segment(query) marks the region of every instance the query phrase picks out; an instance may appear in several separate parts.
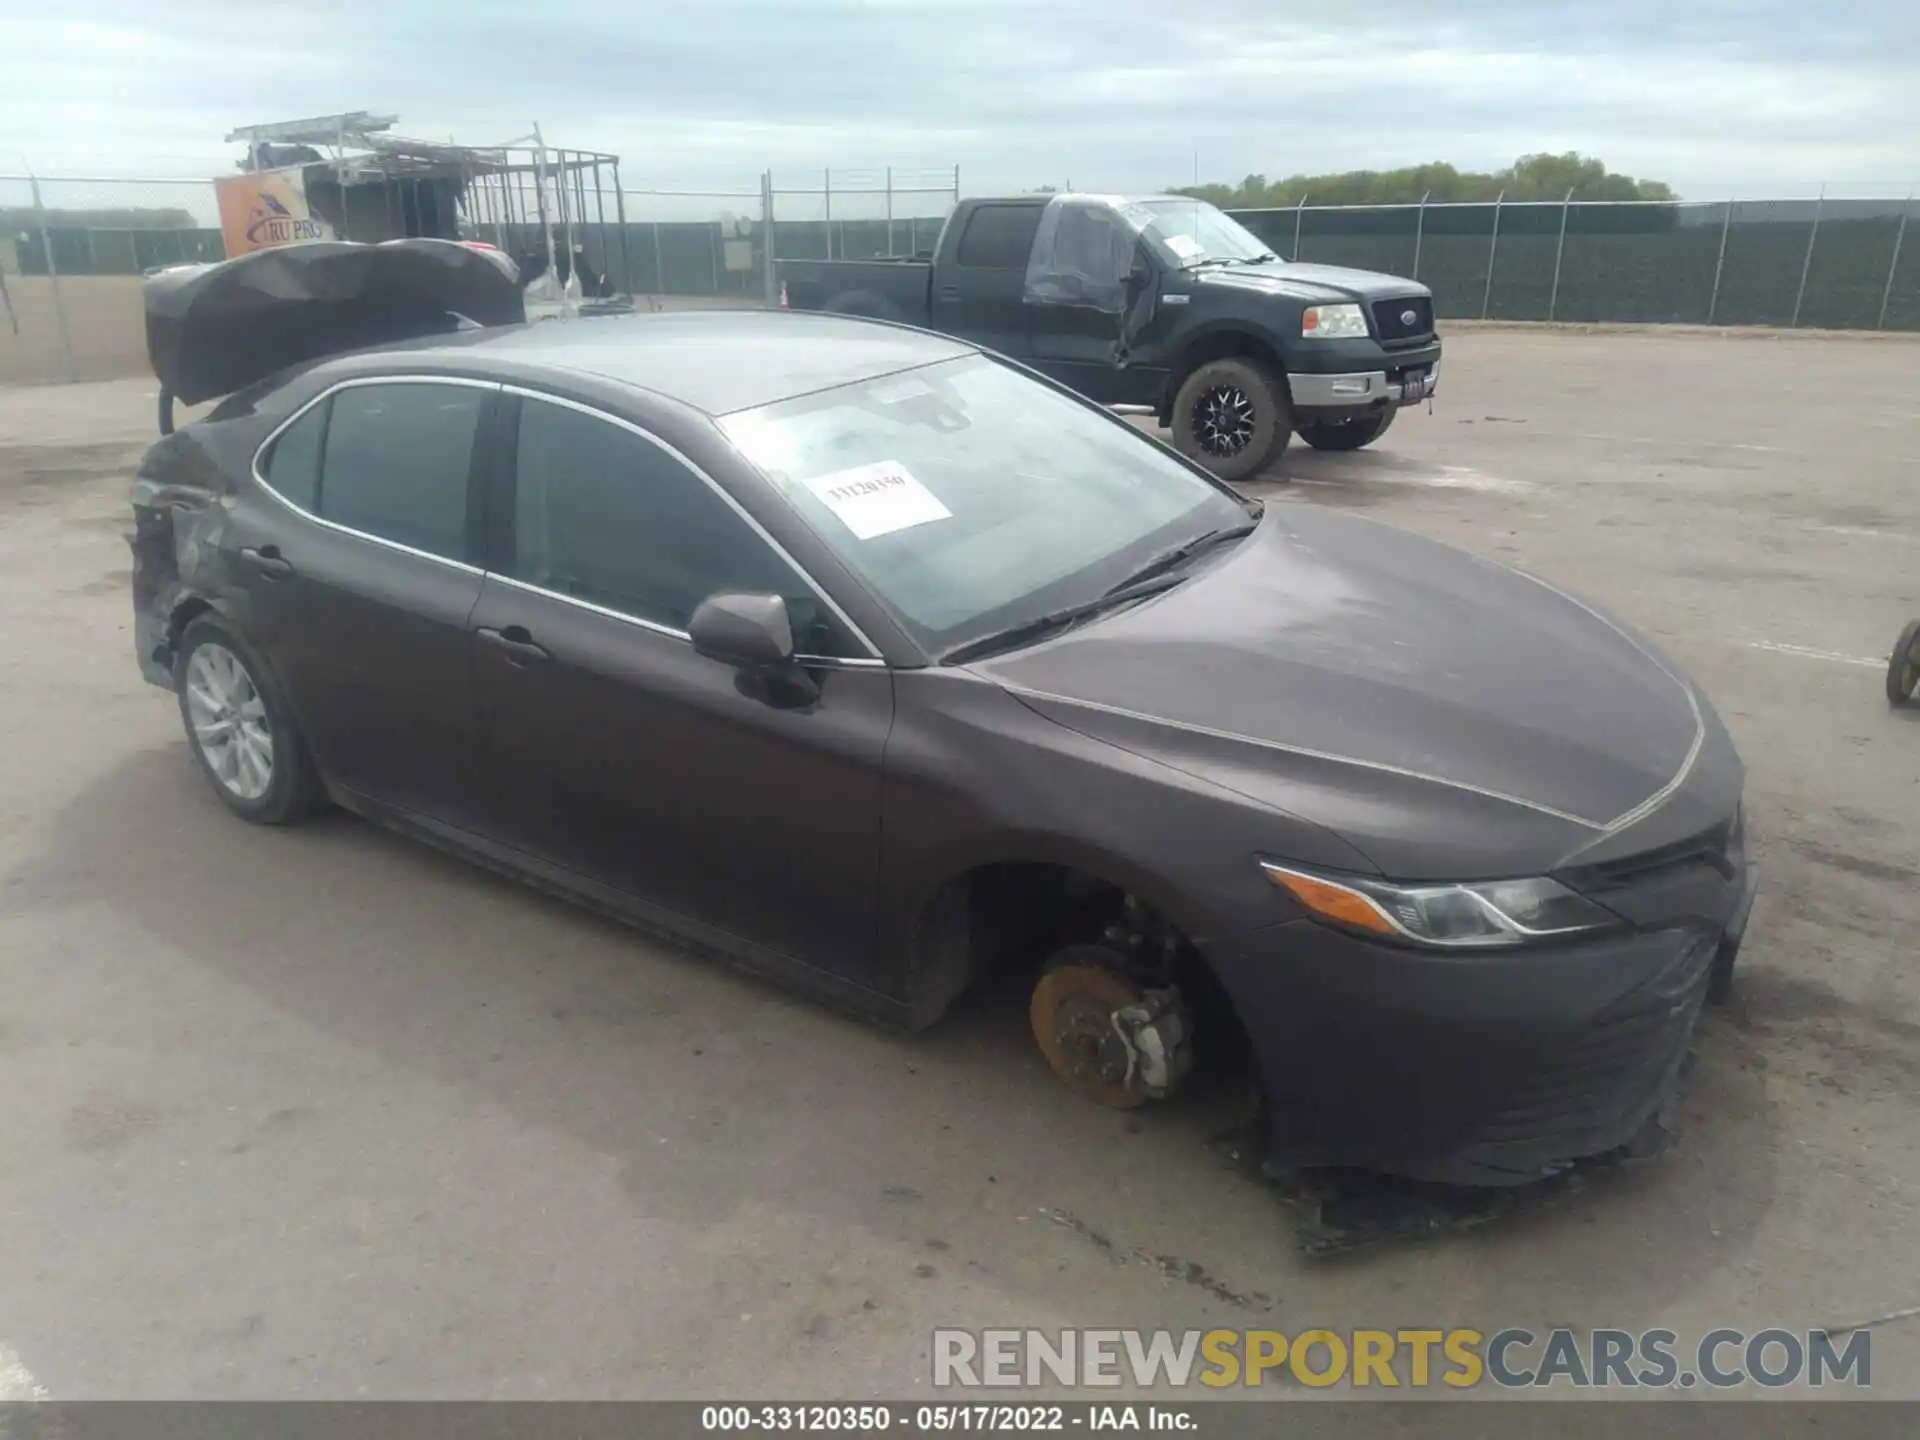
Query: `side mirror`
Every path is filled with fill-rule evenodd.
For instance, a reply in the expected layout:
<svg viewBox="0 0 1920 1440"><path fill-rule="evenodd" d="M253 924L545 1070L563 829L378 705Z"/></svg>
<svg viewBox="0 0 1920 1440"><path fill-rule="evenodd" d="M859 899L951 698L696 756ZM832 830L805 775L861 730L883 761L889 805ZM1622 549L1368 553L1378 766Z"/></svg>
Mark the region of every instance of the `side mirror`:
<svg viewBox="0 0 1920 1440"><path fill-rule="evenodd" d="M698 606L689 621L689 634L695 650L706 657L749 671L777 671L791 666L796 651L785 599L774 594L721 593L709 597Z"/></svg>

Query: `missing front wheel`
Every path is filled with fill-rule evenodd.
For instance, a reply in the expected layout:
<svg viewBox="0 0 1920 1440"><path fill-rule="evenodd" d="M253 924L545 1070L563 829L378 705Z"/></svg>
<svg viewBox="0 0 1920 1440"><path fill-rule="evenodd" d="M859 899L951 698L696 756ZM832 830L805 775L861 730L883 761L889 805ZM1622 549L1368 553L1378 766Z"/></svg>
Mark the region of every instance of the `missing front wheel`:
<svg viewBox="0 0 1920 1440"><path fill-rule="evenodd" d="M1064 948L1049 961L1035 986L1028 1014L1037 1043L1053 1072L1076 1093L1109 1108L1131 1109L1171 1095L1192 1069L1192 1017L1178 987L1145 988L1125 973L1123 956L1103 946L1077 943Z"/></svg>

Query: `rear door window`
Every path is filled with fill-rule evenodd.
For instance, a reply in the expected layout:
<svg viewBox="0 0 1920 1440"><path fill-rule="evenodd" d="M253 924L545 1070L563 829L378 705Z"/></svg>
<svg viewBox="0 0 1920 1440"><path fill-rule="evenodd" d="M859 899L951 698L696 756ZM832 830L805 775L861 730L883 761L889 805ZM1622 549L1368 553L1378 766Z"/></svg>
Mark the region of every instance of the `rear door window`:
<svg viewBox="0 0 1920 1440"><path fill-rule="evenodd" d="M959 242L955 263L963 267L972 268L1025 271L1044 207L1037 205L984 205L973 211Z"/></svg>
<svg viewBox="0 0 1920 1440"><path fill-rule="evenodd" d="M431 382L355 385L337 391L331 398L315 513L336 524L445 559L469 560L469 484L476 438L491 388Z"/></svg>

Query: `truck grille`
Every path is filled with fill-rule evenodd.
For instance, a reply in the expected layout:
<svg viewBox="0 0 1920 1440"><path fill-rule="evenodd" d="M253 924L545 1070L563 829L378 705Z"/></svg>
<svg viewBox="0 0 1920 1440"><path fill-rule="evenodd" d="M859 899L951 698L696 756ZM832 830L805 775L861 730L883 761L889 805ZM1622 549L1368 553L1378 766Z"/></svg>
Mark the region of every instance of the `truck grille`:
<svg viewBox="0 0 1920 1440"><path fill-rule="evenodd" d="M1381 343L1390 344L1427 339L1434 333L1431 297L1413 297L1376 301L1372 307L1376 330ZM1415 317L1410 321L1404 318L1408 313Z"/></svg>

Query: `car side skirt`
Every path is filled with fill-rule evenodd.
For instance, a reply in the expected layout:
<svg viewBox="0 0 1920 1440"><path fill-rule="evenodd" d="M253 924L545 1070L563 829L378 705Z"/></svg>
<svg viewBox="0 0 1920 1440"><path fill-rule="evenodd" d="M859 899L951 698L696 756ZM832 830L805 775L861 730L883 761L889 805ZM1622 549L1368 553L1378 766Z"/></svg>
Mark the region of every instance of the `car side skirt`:
<svg viewBox="0 0 1920 1440"><path fill-rule="evenodd" d="M596 912L679 947L716 958L851 1015L896 1029L919 1028L908 1006L894 998L829 973L716 927L639 899L623 891L469 831L387 804L328 782L328 796L343 809L374 823Z"/></svg>

